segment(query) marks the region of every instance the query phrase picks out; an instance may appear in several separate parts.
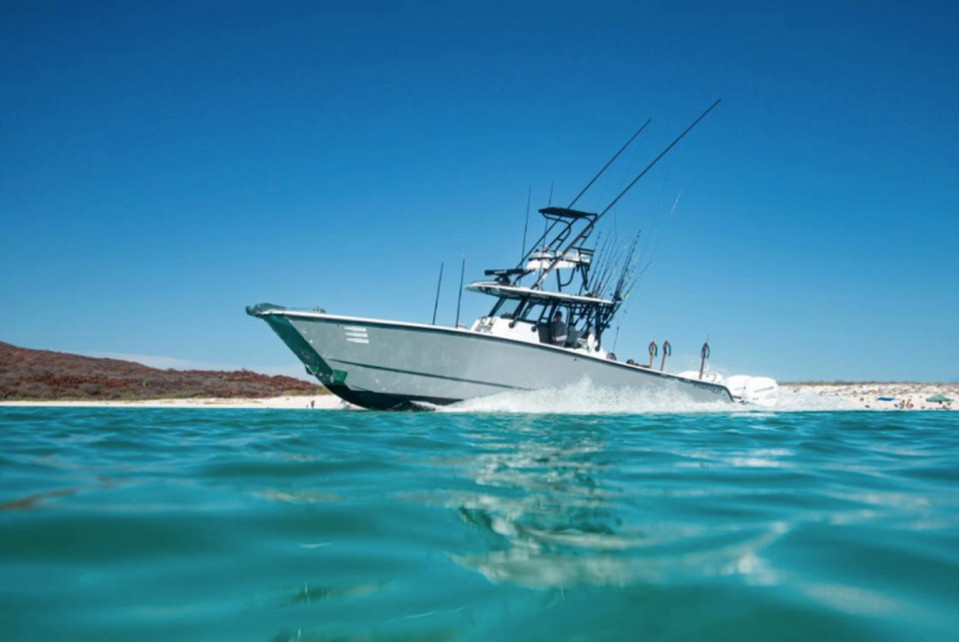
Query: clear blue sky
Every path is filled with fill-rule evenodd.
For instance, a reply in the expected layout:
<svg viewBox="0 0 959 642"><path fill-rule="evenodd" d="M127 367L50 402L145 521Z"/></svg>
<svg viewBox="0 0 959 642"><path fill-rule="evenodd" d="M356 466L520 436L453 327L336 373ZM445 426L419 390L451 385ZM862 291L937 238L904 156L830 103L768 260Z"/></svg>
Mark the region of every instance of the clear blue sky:
<svg viewBox="0 0 959 642"><path fill-rule="evenodd" d="M467 260L467 280L518 260L528 188L535 207L544 206L554 181L554 202L568 202L639 124L652 116L649 131L579 206L598 209L661 147L718 96L724 103L610 214L605 226L625 236L642 227L651 264L627 308L615 349L621 358L644 355L650 338L672 341L677 366L690 362L708 333L717 368L796 379L959 380L959 65L959 10L954 2L673 2L130 3L5 2L0 10L0 300L0 339L20 346L76 352L148 355L205 365L300 372L293 356L263 323L244 315L244 305L265 301L348 314L429 322L439 262L447 262L439 321L453 324L460 257ZM488 298L466 293L463 316L471 318L487 310Z"/></svg>

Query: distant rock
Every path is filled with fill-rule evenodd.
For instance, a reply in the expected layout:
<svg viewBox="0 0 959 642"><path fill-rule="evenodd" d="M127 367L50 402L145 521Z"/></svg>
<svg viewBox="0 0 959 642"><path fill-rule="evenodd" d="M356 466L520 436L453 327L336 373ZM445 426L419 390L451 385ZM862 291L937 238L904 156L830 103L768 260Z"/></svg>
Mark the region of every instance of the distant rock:
<svg viewBox="0 0 959 642"><path fill-rule="evenodd" d="M0 400L127 400L194 397L249 398L323 394L326 390L319 385L286 376L268 376L245 370L234 371L162 370L132 362L115 359L86 357L67 353L21 348L0 341Z"/></svg>

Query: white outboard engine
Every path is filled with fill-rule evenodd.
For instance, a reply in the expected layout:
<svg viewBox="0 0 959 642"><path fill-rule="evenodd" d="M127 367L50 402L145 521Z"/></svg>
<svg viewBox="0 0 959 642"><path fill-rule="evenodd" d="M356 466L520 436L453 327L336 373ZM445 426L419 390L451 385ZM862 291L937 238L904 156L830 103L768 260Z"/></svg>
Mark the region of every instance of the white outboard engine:
<svg viewBox="0 0 959 642"><path fill-rule="evenodd" d="M727 380L726 385L733 397L737 399L742 399L748 381L751 377L747 375L732 375Z"/></svg>
<svg viewBox="0 0 959 642"><path fill-rule="evenodd" d="M703 373L701 378L699 371L691 370L678 373L677 376L693 380L700 380L709 383L721 385L728 385L725 381L723 376L716 372L708 371Z"/></svg>
<svg viewBox="0 0 959 642"><path fill-rule="evenodd" d="M779 385L773 378L744 375L734 375L727 378L726 385L734 398L745 403L768 407L772 407L777 404L779 397Z"/></svg>
<svg viewBox="0 0 959 642"><path fill-rule="evenodd" d="M779 402L779 387L777 381L768 377L743 375L733 375L726 378L715 372L704 372L701 379L699 371L689 370L678 373L677 376L694 380L700 380L710 383L724 385L730 392L735 401L769 408L773 407Z"/></svg>

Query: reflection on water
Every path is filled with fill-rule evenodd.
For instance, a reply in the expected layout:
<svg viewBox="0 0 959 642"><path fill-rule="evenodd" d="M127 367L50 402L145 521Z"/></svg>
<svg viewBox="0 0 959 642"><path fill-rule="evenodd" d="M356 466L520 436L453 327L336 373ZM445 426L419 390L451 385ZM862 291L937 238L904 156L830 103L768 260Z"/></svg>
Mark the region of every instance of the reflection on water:
<svg viewBox="0 0 959 642"><path fill-rule="evenodd" d="M44 492L34 493L8 501L0 502L0 511L28 510L36 508L46 500L69 496L78 492L77 489L68 488L66 489L58 489Z"/></svg>
<svg viewBox="0 0 959 642"><path fill-rule="evenodd" d="M587 435L557 433L555 441L548 443L528 438L497 451L482 453L467 471L480 486L513 492L478 493L459 498L459 515L465 522L495 536L491 550L485 554L453 557L462 566L479 571L492 581L509 581L528 587L564 587L579 584L620 584L627 580L615 559L601 554L607 551L632 547L635 539L618 533L622 520L617 515L611 493L600 484L603 464L592 455L602 452L603 440Z"/></svg>
<svg viewBox="0 0 959 642"><path fill-rule="evenodd" d="M476 457L463 471L489 492L463 494L455 498L460 519L490 536L490 551L479 554L452 556L458 564L481 573L493 582L511 582L528 588L567 588L581 585L610 586L661 582L681 577L734 574L751 575L756 583L771 583L775 577L759 553L789 529L785 522L773 520L766 523L742 524L719 521L710 524L682 520L661 507L662 497L668 497L668 489L663 486L654 501L624 484L623 473L643 470L643 452L634 458L610 457L601 427L586 425L499 443ZM655 470L661 454L646 452L650 470ZM743 457L727 459L731 466L742 465ZM766 456L789 451L763 451ZM665 501L684 502L681 497ZM750 465L762 465L750 458Z"/></svg>

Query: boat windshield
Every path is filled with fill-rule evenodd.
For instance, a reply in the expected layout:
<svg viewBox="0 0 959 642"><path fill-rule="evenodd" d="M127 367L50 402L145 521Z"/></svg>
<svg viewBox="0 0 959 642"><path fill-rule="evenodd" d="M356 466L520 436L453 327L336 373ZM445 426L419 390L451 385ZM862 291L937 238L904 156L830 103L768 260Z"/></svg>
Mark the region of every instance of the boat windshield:
<svg viewBox="0 0 959 642"><path fill-rule="evenodd" d="M522 299L507 299L502 302L497 313L499 317L511 319L516 318L516 314L522 303Z"/></svg>

